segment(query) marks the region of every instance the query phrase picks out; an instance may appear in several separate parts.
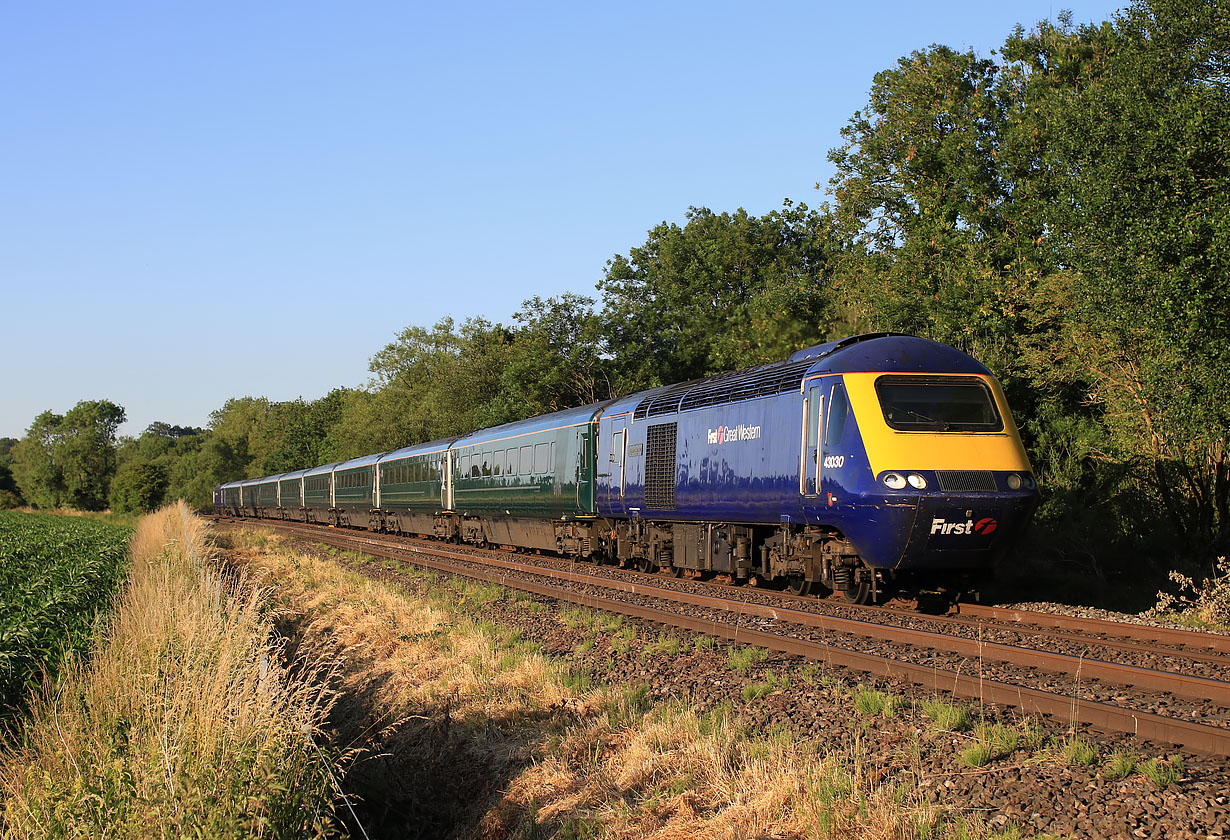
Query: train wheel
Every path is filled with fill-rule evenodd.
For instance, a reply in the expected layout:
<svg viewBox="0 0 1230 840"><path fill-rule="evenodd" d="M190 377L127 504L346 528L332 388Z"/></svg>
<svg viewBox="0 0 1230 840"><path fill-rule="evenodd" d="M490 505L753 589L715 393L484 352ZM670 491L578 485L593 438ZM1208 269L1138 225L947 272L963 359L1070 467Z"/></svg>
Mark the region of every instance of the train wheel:
<svg viewBox="0 0 1230 840"><path fill-rule="evenodd" d="M658 569L657 565L652 562L649 558L639 558L637 561L637 569L643 573L650 574L655 573Z"/></svg>
<svg viewBox="0 0 1230 840"><path fill-rule="evenodd" d="M806 580L804 576L800 575L788 577L786 584L786 591L792 595L801 596L811 595L814 587L814 582Z"/></svg>
<svg viewBox="0 0 1230 840"><path fill-rule="evenodd" d="M842 590L842 595L847 602L855 604L867 604L872 603L871 590L870 583L865 580L861 580L850 589Z"/></svg>
<svg viewBox="0 0 1230 840"><path fill-rule="evenodd" d="M683 567L671 566L671 572L675 578L684 578L686 571Z"/></svg>

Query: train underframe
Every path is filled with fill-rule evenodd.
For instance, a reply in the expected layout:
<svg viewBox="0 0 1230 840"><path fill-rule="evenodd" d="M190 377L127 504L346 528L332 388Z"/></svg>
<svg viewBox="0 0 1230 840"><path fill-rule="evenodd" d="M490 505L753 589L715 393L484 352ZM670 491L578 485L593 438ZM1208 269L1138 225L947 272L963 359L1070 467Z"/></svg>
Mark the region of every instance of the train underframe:
<svg viewBox="0 0 1230 840"><path fill-rule="evenodd" d="M678 577L715 578L727 583L779 587L798 595L839 593L851 603L865 603L879 599L892 581L892 574L867 567L849 541L836 532L815 527L799 528L741 524L592 519L547 520L528 517L492 517L445 513L404 513L375 509L369 511L366 527L374 531L427 536L458 543L542 551L596 563L613 563L651 573L665 570ZM352 520L339 523L357 526Z"/></svg>
<svg viewBox="0 0 1230 840"><path fill-rule="evenodd" d="M599 564L612 563L650 573L665 571L681 578L712 579L727 583L780 588L797 595L837 595L851 603L875 603L910 589L921 607L926 600L942 608L963 597L977 596L979 583L975 575L963 574L944 581L933 575L919 576L918 586L911 586L910 578L888 570L873 569L864 562L852 544L838 532L815 526L781 526L591 518L554 520L525 517L488 517L453 513L419 513L379 509L361 510L300 508L264 512L264 516L389 533L424 536L455 543L545 552ZM256 511L226 511L251 515Z"/></svg>

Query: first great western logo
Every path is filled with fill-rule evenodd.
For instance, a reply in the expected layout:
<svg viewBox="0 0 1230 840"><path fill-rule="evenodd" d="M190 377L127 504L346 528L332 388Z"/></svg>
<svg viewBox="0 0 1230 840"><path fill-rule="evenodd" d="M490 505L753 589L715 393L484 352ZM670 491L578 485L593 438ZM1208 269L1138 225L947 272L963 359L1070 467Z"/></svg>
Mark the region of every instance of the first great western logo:
<svg viewBox="0 0 1230 840"><path fill-rule="evenodd" d="M937 517L932 519L930 534L935 535L970 535L977 534L988 536L997 530L998 522L994 518L988 517L975 521L970 519L963 522L947 520Z"/></svg>
<svg viewBox="0 0 1230 840"><path fill-rule="evenodd" d="M721 445L743 441L757 440L761 438L761 425L751 426L741 424L730 426L720 426L716 429L708 429L707 442L711 445Z"/></svg>

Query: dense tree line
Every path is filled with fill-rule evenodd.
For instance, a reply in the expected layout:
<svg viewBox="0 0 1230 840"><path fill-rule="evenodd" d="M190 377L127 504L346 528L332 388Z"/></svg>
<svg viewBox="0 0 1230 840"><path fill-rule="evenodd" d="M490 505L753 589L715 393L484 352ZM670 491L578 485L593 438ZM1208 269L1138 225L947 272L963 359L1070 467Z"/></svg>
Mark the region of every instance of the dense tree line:
<svg viewBox="0 0 1230 840"><path fill-rule="evenodd" d="M595 296L531 297L506 325L479 318L408 327L371 358L371 381L364 387L339 389L316 401L228 400L201 430L154 424L136 439L114 439L124 410L109 403L82 403L65 415L41 414L19 443L0 446L0 502L145 509L172 495L205 505L216 482L291 470L441 437L654 386L784 357L795 349L864 330L916 333L960 347L987 363L1004 381L1046 493L1035 538L1048 555L1102 573L1128 548L1155 558L1209 561L1230 544L1230 396L1230 21L1221 0L1139 0L1110 22L1074 28L1068 16L1013 32L990 58L937 45L914 52L874 77L867 105L844 126L827 204L816 209L791 201L762 217L692 207L683 225L662 222L643 243L609 259Z"/></svg>

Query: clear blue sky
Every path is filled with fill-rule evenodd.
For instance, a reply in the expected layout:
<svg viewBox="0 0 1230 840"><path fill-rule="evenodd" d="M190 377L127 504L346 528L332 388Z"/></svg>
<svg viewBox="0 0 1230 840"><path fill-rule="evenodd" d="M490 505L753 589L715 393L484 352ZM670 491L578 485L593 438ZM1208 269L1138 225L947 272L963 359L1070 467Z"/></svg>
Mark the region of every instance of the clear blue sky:
<svg viewBox="0 0 1230 840"><path fill-rule="evenodd" d="M1019 22L1027 28L1070 7L1077 23L1106 20L1121 2L862 2L394 3L390 2L26 3L0 1L0 321L6 362L0 374L0 436L20 437L41 410L66 411L81 399L111 399L128 409L122 433L137 434L152 421L199 426L230 396L316 399L334 387L366 384L368 359L406 326L479 315L506 323L525 297L593 292L607 259L645 241L647 231L662 220L681 221L689 205L764 214L788 198L819 205L841 127L866 101L873 75L912 50L937 42L989 55Z"/></svg>

